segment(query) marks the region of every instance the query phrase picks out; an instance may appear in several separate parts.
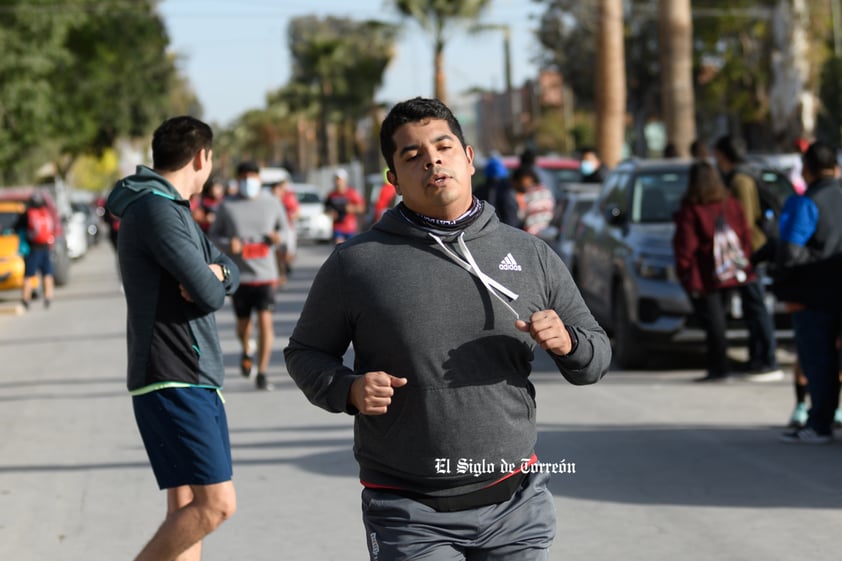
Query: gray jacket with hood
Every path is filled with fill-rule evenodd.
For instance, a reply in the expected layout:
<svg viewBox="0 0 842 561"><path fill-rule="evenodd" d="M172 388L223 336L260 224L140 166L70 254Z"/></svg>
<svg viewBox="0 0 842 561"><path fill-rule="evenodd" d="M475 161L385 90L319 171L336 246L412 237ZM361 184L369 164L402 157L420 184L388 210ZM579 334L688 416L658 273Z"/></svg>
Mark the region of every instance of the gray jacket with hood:
<svg viewBox="0 0 842 561"><path fill-rule="evenodd" d="M189 205L169 182L149 168L139 165L136 174L118 181L108 199L106 208L121 220L118 241L118 256L127 305L128 387L134 394L171 385L190 385L217 388L222 387L224 370L214 312L223 306L226 294L232 294L239 284L238 268L209 241L192 217ZM227 266L230 271L228 282L220 282L208 266L214 263ZM189 302L181 296L179 285L186 289L193 301Z"/></svg>
<svg viewBox="0 0 842 561"><path fill-rule="evenodd" d="M546 243L529 234L500 223L491 206L486 204L480 216L460 233L437 241L430 232L406 219L399 207L388 211L373 229L338 246L317 274L284 356L289 373L311 402L331 412L355 414L355 455L360 467L360 477L364 485L395 488L431 496L451 496L472 492L501 478L501 460L518 466L532 455L536 437L535 389L529 379L535 344L529 335L515 329L515 313L527 320L534 311L553 308L579 341L568 357L552 356L561 374L574 385L596 383L607 371L611 357L609 340L586 306L566 267ZM409 380L406 386L396 389L386 415L360 415L347 401L352 381L370 371L383 371ZM457 469L459 461L494 464L495 471L477 475ZM343 365L342 358L351 343L354 351L354 368Z"/></svg>

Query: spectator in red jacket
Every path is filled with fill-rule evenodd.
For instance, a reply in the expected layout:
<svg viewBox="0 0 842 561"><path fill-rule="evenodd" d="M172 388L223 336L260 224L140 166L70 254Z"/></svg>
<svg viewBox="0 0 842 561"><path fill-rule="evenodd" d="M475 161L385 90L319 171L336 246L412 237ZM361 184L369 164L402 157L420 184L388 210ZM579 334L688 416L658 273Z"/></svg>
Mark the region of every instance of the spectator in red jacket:
<svg viewBox="0 0 842 561"><path fill-rule="evenodd" d="M726 319L723 299L728 289L739 288L742 295L748 293L743 287L758 281L750 263L746 264L744 281L735 278L722 282L717 279L714 273L714 246L713 242L717 219L721 215L738 236L745 256L751 255L750 229L740 202L729 194L714 166L705 161L698 161L690 167L688 187L679 209L674 216L676 227L673 243L678 278L690 298L695 313L706 332L707 358L707 375L698 381L724 381L729 375L727 355Z"/></svg>

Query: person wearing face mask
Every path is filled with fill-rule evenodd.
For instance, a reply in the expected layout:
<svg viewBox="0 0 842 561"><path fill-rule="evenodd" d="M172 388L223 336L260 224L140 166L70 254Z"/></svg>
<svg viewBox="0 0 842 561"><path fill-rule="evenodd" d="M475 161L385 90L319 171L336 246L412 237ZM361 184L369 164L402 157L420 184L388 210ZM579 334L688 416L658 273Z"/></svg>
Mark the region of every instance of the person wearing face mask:
<svg viewBox="0 0 842 561"><path fill-rule="evenodd" d="M274 294L279 279L276 257L276 250L282 242L282 234L288 227L286 212L278 199L270 193L262 189L258 165L252 162L242 162L237 169L238 195L224 200L210 229L210 236L217 246L230 256L241 272L241 284L232 298L237 324L237 335L242 347L240 364L242 375L247 378L252 376L255 364L255 349L250 348L253 330L252 316L256 311L257 321L257 375L254 381L258 390L273 389L267 377L272 345L274 339L272 315L275 303Z"/></svg>
<svg viewBox="0 0 842 561"><path fill-rule="evenodd" d="M602 183L607 175L607 170L600 160L597 150L592 147L586 147L581 150L580 165L580 169L582 176L581 181L585 183Z"/></svg>

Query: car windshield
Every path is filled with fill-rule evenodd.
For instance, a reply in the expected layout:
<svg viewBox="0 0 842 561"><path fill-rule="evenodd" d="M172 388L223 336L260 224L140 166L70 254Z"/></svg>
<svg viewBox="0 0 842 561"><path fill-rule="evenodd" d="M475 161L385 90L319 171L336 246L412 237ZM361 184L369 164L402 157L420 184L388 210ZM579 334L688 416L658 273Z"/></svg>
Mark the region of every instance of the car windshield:
<svg viewBox="0 0 842 561"><path fill-rule="evenodd" d="M13 232L20 215L18 213L6 212L0 212L0 233L5 234Z"/></svg>
<svg viewBox="0 0 842 561"><path fill-rule="evenodd" d="M298 201L305 204L310 203L321 203L319 196L315 193L305 192L296 193Z"/></svg>
<svg viewBox="0 0 842 561"><path fill-rule="evenodd" d="M686 171L665 171L663 172L642 172L636 177L633 187L630 212L630 220L634 223L663 223L672 222L674 212L678 209L681 200L686 190L688 178Z"/></svg>

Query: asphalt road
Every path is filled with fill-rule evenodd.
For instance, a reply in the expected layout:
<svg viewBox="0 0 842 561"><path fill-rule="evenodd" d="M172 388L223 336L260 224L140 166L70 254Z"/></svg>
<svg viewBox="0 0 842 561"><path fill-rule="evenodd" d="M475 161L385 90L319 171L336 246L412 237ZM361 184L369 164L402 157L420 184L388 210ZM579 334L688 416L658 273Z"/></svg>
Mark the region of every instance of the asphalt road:
<svg viewBox="0 0 842 561"><path fill-rule="evenodd" d="M543 461L575 463L575 474L554 475L551 482L558 515L558 535L550 557L559 561L643 560L648 561L838 559L842 551L837 532L842 525L842 442L816 447L789 446L775 441L792 407L791 377L776 383L738 382L700 387L690 381L703 373L697 357L659 355L652 371L612 372L599 385L574 388L550 370L550 362L539 353L534 371L539 407L539 454ZM70 285L58 289L50 311L37 304L25 315L0 314L0 561L131 560L164 517L164 494L157 490L135 427L125 386L125 308L110 247L103 243L73 266ZM270 376L277 390L261 394L238 374L233 314L227 306L218 316L229 377L225 388L235 467L239 512L205 541L205 561L333 560L366 559L349 417L325 412L309 404L284 373L282 351L315 271L330 247L304 245L289 285L279 296L276 342ZM17 294L0 295L0 307L8 309L17 299Z"/></svg>

